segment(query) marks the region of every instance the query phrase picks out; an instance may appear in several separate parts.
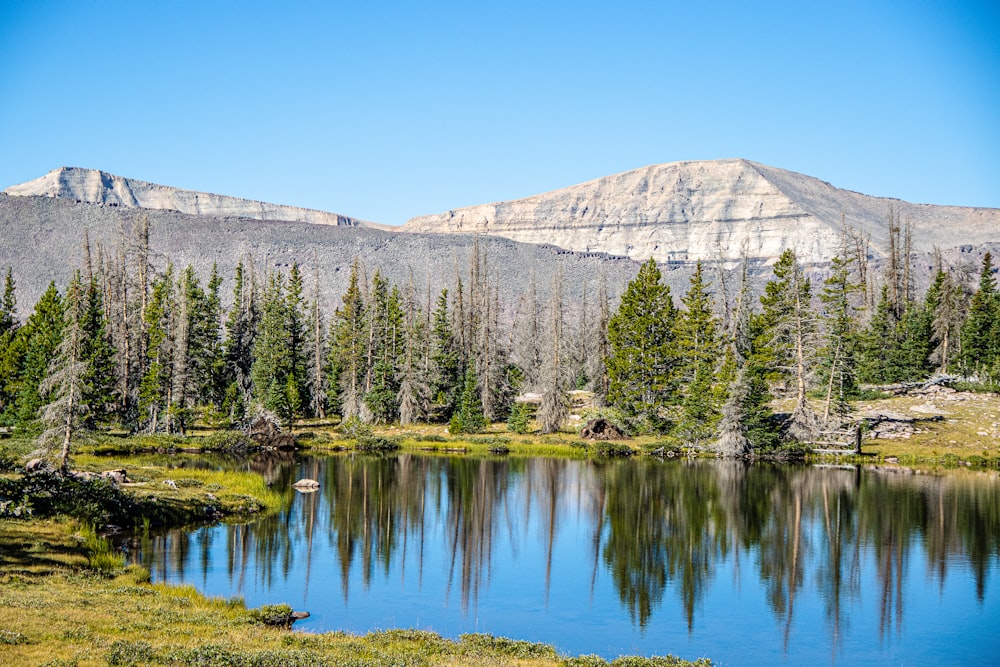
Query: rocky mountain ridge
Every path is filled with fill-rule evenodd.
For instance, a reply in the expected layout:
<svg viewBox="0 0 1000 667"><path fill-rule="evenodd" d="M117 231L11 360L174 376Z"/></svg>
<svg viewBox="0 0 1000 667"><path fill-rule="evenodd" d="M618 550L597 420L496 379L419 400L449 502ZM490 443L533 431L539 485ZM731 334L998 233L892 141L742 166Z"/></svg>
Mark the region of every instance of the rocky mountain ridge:
<svg viewBox="0 0 1000 667"><path fill-rule="evenodd" d="M66 199L86 203L154 210L170 210L192 215L202 215L216 217L235 217L259 220L268 220L342 226L376 226L378 225L335 213L181 189L115 175L97 170L72 167L60 167L37 179L7 188L4 192L12 196L37 196Z"/></svg>
<svg viewBox="0 0 1000 667"><path fill-rule="evenodd" d="M791 246L804 263L827 263L837 251L845 225L870 236L872 253L876 258L889 252L889 215L911 226L915 251L1000 240L1000 209L991 209L914 204L896 199L873 197L835 187L819 179L741 159L675 162L645 167L523 199L474 206L413 218L404 225L404 231L494 235L531 243L545 242L578 252L599 251L643 261L651 256L662 262L721 261L730 265L746 254L753 258L771 260Z"/></svg>

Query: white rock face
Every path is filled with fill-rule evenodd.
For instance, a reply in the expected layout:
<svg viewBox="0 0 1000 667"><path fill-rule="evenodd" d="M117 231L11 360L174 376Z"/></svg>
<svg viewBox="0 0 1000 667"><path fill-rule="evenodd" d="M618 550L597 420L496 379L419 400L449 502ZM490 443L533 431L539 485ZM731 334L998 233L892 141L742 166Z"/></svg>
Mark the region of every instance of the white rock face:
<svg viewBox="0 0 1000 667"><path fill-rule="evenodd" d="M871 235L871 252L884 256L888 249L888 225L890 210L897 212L900 222L912 224L914 250L1000 240L1000 210L920 205L841 190L817 179L740 159L727 160L678 162L651 166L519 200L476 206L410 219L403 231L493 234L524 242L547 243L574 251L603 252L642 260L652 257L661 262L673 260L723 260L728 264L740 259L745 251L753 258L776 258L785 248L793 248L801 262L828 262L839 247L843 224Z"/></svg>
<svg viewBox="0 0 1000 667"><path fill-rule="evenodd" d="M13 196L42 196L64 198L83 202L133 208L172 210L188 214L296 222L330 225L369 226L365 222L334 213L179 189L109 174L102 171L69 167L64 167L52 171L41 178L8 188L3 192Z"/></svg>

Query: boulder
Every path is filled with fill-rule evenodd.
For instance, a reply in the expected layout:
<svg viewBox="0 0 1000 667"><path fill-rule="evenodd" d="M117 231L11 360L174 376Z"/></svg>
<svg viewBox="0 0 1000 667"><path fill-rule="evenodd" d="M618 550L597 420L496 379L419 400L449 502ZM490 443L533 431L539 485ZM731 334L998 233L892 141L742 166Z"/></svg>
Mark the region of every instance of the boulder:
<svg viewBox="0 0 1000 667"><path fill-rule="evenodd" d="M581 437L591 440L620 440L625 438L624 434L608 420L603 418L598 418L588 421L580 433Z"/></svg>
<svg viewBox="0 0 1000 667"><path fill-rule="evenodd" d="M309 492L318 490L320 484L315 480L307 478L303 478L295 482L292 487L298 491L303 492Z"/></svg>

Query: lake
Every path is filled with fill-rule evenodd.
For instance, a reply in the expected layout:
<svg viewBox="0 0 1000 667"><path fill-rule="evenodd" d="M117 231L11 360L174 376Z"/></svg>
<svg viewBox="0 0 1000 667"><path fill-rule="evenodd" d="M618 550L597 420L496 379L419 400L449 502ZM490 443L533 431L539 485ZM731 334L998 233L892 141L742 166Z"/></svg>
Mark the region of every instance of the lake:
<svg viewBox="0 0 1000 667"><path fill-rule="evenodd" d="M385 457L347 455L322 458L256 459L243 464L264 474L288 499L285 511L245 525L225 524L135 539L131 556L150 570L154 581L193 584L209 596L243 596L249 606L285 602L312 615L294 626L301 632L344 630L356 633L399 627L431 630L451 638L474 631L548 643L566 654L706 656L718 664L996 664L1000 641L1000 480L995 472L959 471L939 476L869 471L848 467L793 466L735 462L643 459L605 462L542 458L483 458L402 454ZM320 490L305 495L290 488L302 476L319 480Z"/></svg>

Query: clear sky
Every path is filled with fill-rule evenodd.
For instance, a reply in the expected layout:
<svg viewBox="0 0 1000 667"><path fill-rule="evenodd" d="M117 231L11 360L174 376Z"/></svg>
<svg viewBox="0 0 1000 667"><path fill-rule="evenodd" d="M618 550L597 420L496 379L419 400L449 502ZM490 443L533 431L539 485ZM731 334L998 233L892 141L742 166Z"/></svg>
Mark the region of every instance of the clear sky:
<svg viewBox="0 0 1000 667"><path fill-rule="evenodd" d="M722 1L494 2L264 2L209 0L191 2L0 0L0 188L36 178L59 165L87 167L167 185L321 209L388 224L451 208L522 197L651 164L681 160L741 157L821 178L843 188L916 202L1000 207L1000 1Z"/></svg>

